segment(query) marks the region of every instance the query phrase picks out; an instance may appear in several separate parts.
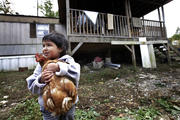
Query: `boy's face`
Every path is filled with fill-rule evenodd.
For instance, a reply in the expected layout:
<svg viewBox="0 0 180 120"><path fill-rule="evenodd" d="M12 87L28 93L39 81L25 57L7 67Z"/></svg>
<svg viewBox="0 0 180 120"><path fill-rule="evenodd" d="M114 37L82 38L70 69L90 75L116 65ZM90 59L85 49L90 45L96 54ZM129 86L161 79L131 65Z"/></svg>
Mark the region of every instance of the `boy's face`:
<svg viewBox="0 0 180 120"><path fill-rule="evenodd" d="M44 41L42 42L43 46L43 47L42 51L45 56L49 59L55 59L60 57L60 53L62 52L62 49L57 47L55 43L54 43L49 40Z"/></svg>

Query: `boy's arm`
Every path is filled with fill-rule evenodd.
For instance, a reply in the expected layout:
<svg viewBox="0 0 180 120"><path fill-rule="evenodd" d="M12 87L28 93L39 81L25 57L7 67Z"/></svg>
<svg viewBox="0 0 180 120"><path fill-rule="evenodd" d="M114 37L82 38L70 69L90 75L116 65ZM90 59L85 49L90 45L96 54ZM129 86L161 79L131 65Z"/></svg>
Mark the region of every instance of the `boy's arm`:
<svg viewBox="0 0 180 120"><path fill-rule="evenodd" d="M35 69L32 75L27 78L26 80L28 85L28 89L34 94L41 94L43 87L47 84L41 83L40 84L41 74L41 65L40 67L39 62Z"/></svg>
<svg viewBox="0 0 180 120"><path fill-rule="evenodd" d="M75 60L71 57L70 57L66 59L65 62L58 62L58 64L60 69L61 70L55 73L55 74L59 76L66 76L70 77L75 80L76 86L77 87L78 87L80 76L80 65L74 61ZM68 63L65 63L66 61Z"/></svg>

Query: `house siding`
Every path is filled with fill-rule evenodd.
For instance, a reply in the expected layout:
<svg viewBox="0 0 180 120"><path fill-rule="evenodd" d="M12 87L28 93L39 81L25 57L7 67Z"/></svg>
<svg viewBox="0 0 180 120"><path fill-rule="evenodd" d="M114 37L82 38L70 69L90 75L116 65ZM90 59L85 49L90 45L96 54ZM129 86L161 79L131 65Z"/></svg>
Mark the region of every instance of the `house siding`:
<svg viewBox="0 0 180 120"><path fill-rule="evenodd" d="M24 23L4 22L0 22L0 56L21 55L25 55L34 54L38 52L41 52L42 47L41 42L42 38L30 38L30 23ZM58 24L55 24L55 31L62 32L60 33L65 33L65 29L62 25Z"/></svg>

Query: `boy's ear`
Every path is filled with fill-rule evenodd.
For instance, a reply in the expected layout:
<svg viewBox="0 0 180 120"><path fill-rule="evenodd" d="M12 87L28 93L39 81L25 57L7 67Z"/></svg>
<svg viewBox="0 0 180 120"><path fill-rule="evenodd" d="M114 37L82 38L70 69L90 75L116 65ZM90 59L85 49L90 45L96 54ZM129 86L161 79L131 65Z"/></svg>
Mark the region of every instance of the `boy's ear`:
<svg viewBox="0 0 180 120"><path fill-rule="evenodd" d="M62 48L58 48L60 54L62 51L64 50Z"/></svg>

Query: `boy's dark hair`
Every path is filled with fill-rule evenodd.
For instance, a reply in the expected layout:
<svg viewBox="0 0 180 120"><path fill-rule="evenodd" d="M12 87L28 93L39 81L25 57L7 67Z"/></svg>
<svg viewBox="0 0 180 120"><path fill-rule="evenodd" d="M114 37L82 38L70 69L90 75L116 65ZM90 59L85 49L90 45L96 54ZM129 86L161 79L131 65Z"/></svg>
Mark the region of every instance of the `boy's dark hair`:
<svg viewBox="0 0 180 120"><path fill-rule="evenodd" d="M62 49L63 50L60 55L61 56L65 55L68 48L68 42L64 35L60 33L56 32L52 32L46 35L42 38L42 41L47 41L48 40L56 44L57 47Z"/></svg>

